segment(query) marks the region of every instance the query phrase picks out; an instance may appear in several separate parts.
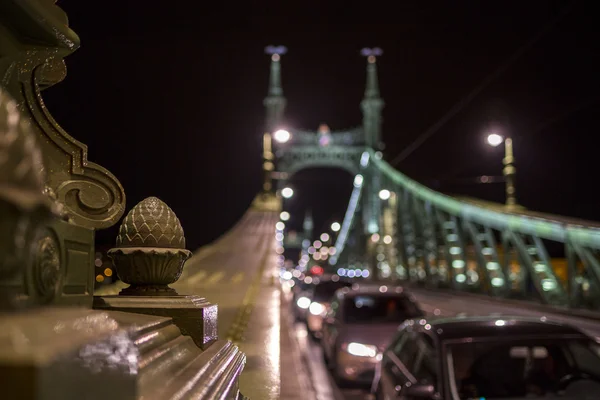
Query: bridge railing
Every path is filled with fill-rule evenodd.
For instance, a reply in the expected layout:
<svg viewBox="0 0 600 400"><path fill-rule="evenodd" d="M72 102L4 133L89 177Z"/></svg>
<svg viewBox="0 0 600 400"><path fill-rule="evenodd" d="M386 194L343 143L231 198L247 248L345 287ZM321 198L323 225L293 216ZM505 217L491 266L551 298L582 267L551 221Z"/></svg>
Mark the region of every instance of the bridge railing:
<svg viewBox="0 0 600 400"><path fill-rule="evenodd" d="M510 298L537 301L544 304L563 307L597 309L600 304L600 224L529 211L521 208L511 209L502 206L461 200L432 190L397 171L381 158L380 154L368 148L365 154L369 161L363 166L369 176L379 176L381 191L381 210L378 223L379 231L368 235L369 251L365 262L372 266L375 278L400 280L412 284L437 289L446 288L452 290L486 294L498 298ZM549 256L548 245L553 242L560 246L566 258L566 268L562 268Z"/></svg>
<svg viewBox="0 0 600 400"><path fill-rule="evenodd" d="M168 285L178 280L190 253L187 249L181 225L173 210L157 198L149 197L132 208L122 222L115 246L109 252L121 280L129 285L117 295L94 296L95 266L94 236L96 230L114 226L125 213L125 192L118 179L103 167L87 160L87 147L62 129L44 105L42 91L66 78L64 58L79 47L79 37L69 28L66 15L51 0L1 0L0 5L0 184L0 379L5 397L12 399L175 399L242 399L238 380L247 359L233 343L218 339L217 325L218 307L199 296L179 294Z"/></svg>

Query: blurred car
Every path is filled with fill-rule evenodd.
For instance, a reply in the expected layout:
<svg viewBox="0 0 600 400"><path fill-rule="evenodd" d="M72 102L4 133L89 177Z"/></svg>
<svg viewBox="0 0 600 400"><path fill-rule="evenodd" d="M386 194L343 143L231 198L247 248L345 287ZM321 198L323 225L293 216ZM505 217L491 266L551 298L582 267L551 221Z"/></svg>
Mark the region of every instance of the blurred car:
<svg viewBox="0 0 600 400"><path fill-rule="evenodd" d="M292 300L291 302L292 312L296 321L305 322L309 307L311 302L310 298L315 284L312 277L303 277L303 279L299 279L297 284L293 287L292 294Z"/></svg>
<svg viewBox="0 0 600 400"><path fill-rule="evenodd" d="M380 356L372 388L377 400L392 399L444 399L451 400L474 399L520 399L537 398L571 400L600 399L600 346L598 342L574 327L546 321L544 317L535 319L529 318L488 316L484 317L461 317L427 320L411 320L404 323L390 345Z"/></svg>
<svg viewBox="0 0 600 400"><path fill-rule="evenodd" d="M336 275L329 276L325 275L317 279L319 282L314 285L311 291L306 297L310 302L308 305L308 312L306 318L307 329L313 338L318 339L321 337L321 332L323 321L329 307L332 298L337 290L346 287L352 286L352 282L341 278ZM308 303L303 299L304 305Z"/></svg>
<svg viewBox="0 0 600 400"><path fill-rule="evenodd" d="M390 286L369 284L356 285L351 289L343 289L336 292L323 326L323 337L321 342L323 347L324 357L334 376L341 383L348 381L353 381L357 383L371 384L373 379L377 353L382 351L392 339L400 324L407 319L419 317L424 315L413 298L401 286Z"/></svg>

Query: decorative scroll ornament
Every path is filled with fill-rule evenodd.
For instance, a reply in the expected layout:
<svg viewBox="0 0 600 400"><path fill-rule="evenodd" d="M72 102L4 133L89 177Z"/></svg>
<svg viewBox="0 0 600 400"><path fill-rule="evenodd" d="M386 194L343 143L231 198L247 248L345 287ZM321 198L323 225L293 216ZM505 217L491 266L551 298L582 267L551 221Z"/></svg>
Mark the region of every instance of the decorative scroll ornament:
<svg viewBox="0 0 600 400"><path fill-rule="evenodd" d="M28 303L32 304L51 301L58 292L62 277L60 247L53 231L44 225L57 215L58 209L44 191L44 171L40 149L37 144L35 135L31 132L29 123L20 116L17 105L1 87L0 90L0 281L10 282L5 286L0 286L0 309L19 307ZM27 298L22 294L29 294Z"/></svg>
<svg viewBox="0 0 600 400"><path fill-rule="evenodd" d="M34 243L32 254L35 254L32 265L32 271L31 278L34 289L37 298L44 302L49 302L56 296L61 285L61 278L63 274L61 267L61 256L60 247L57 239L53 232L46 230L39 232L37 239Z"/></svg>
<svg viewBox="0 0 600 400"><path fill-rule="evenodd" d="M48 184L74 223L93 229L107 228L115 224L124 213L125 197L123 188L118 180L108 171L102 167L87 160L87 146L75 139L62 129L47 110L41 95L41 90L60 82L66 76L66 68L63 59L79 47L79 38L68 26L67 18L63 11L50 1L23 0L18 2L4 2L0 6L0 13L9 16L18 14L20 18L11 19L9 24L0 16L0 22L6 30L7 40L15 46L1 48L0 69L0 84L8 90L16 99L23 114L31 120L33 129L41 139ZM23 37L20 32L35 32L34 37Z"/></svg>
<svg viewBox="0 0 600 400"><path fill-rule="evenodd" d="M45 217L49 217L55 209L49 198L43 194L44 174L41 152L32 133L28 122L21 117L16 104L5 91L0 88L0 279L7 279L17 272L27 256L27 246L29 233L33 226L40 224Z"/></svg>

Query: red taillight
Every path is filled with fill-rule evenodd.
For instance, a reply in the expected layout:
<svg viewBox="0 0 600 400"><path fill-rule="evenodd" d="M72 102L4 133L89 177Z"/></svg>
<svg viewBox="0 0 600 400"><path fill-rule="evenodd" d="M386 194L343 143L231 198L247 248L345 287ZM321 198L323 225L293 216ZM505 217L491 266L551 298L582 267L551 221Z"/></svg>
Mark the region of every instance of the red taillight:
<svg viewBox="0 0 600 400"><path fill-rule="evenodd" d="M324 273L324 269L320 266L316 265L312 267L311 267L310 271L312 275L321 275Z"/></svg>

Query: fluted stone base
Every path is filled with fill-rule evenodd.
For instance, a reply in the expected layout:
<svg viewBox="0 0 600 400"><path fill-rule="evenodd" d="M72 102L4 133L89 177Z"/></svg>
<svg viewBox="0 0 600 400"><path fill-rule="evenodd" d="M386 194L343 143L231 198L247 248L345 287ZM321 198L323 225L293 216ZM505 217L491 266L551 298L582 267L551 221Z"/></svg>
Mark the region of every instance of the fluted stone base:
<svg viewBox="0 0 600 400"><path fill-rule="evenodd" d="M192 295L160 296L156 297L146 296L131 296L114 295L110 296L94 296L94 309L120 311L166 317L170 317L183 334L191 337L199 348L205 349L218 339L217 323L218 315L218 305L210 303L201 297Z"/></svg>

